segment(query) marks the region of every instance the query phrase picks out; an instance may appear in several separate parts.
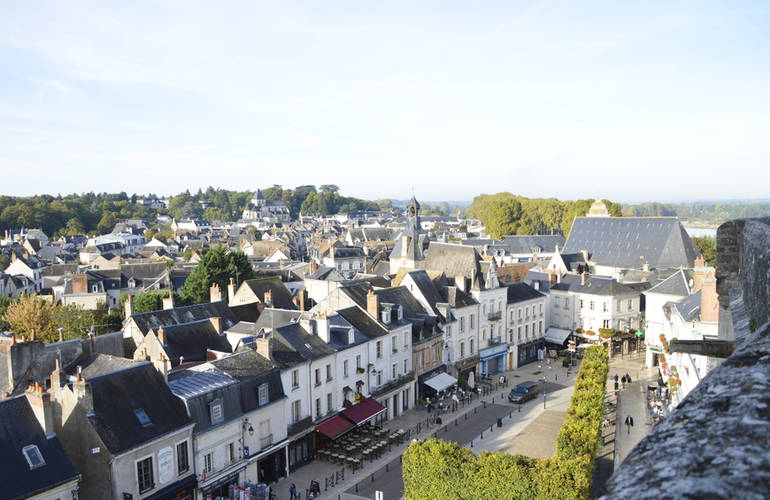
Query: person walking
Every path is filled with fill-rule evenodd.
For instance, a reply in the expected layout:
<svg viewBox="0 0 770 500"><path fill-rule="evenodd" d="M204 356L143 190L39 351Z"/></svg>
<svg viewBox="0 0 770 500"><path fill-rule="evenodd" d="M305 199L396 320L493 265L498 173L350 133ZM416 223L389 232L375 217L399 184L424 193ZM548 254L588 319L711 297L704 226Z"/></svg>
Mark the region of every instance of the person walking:
<svg viewBox="0 0 770 500"><path fill-rule="evenodd" d="M622 388L625 389L626 381L626 376L624 375L621 380L622 384Z"/></svg>
<svg viewBox="0 0 770 500"><path fill-rule="evenodd" d="M628 414L625 420L625 423L627 427L627 434L631 435L630 434L630 430L633 426L634 424L632 416L629 414Z"/></svg>
<svg viewBox="0 0 770 500"><path fill-rule="evenodd" d="M290 500L297 500L298 498L297 491L296 487L294 483L292 483L289 490L290 490Z"/></svg>
<svg viewBox="0 0 770 500"><path fill-rule="evenodd" d="M630 386L631 382L631 379L630 374L627 373L625 376L626 380L626 381Z"/></svg>
<svg viewBox="0 0 770 500"><path fill-rule="evenodd" d="M619 380L619 378L618 374L615 374L614 376L614 380L615 384L617 384Z"/></svg>

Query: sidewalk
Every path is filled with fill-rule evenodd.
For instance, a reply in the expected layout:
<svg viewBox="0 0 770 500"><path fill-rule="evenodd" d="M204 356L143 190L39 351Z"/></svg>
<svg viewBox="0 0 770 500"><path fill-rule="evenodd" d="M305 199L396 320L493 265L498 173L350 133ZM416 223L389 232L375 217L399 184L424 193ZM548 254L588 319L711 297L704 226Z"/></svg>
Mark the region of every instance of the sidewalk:
<svg viewBox="0 0 770 500"><path fill-rule="evenodd" d="M644 438L651 431L651 423L647 403L647 385L653 385L657 383L657 373L655 369L642 368L638 373L636 381L632 378L632 384L626 385L626 389L619 391L617 410L616 443L614 464L616 469L636 444ZM634 424L629 431L624 422L628 414L633 418Z"/></svg>

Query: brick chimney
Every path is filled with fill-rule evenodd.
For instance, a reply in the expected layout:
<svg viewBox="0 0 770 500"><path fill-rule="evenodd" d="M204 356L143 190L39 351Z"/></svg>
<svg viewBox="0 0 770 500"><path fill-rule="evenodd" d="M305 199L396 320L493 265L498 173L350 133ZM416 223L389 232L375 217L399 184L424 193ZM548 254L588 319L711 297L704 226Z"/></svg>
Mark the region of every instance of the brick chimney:
<svg viewBox="0 0 770 500"><path fill-rule="evenodd" d="M548 276L549 274L549 285L551 286L557 283L557 273L555 272L549 271Z"/></svg>
<svg viewBox="0 0 770 500"><path fill-rule="evenodd" d="M299 298L299 304L298 304L300 311L306 311L306 305L308 305L308 296L307 291L305 287L303 287L299 292L298 294Z"/></svg>
<svg viewBox="0 0 770 500"><path fill-rule="evenodd" d="M643 272L650 272L650 269L649 262L645 261L642 268Z"/></svg>
<svg viewBox="0 0 770 500"><path fill-rule="evenodd" d="M256 341L257 353L268 359L272 359L272 341L270 333L266 333L263 328L257 335Z"/></svg>
<svg viewBox="0 0 770 500"><path fill-rule="evenodd" d="M311 259L310 262L310 272L311 274L316 272L318 269L318 264L316 260L315 259Z"/></svg>
<svg viewBox="0 0 770 500"><path fill-rule="evenodd" d="M708 322L718 322L719 308L716 286L716 279L712 273L708 273L702 278L701 297L701 309L700 311L701 321Z"/></svg>
<svg viewBox="0 0 770 500"><path fill-rule="evenodd" d="M72 275L72 294L84 294L88 293L88 289L87 276L85 273L78 273Z"/></svg>
<svg viewBox="0 0 770 500"><path fill-rule="evenodd" d="M588 250L585 249L581 251L581 252L585 262L588 263L589 261L589 254Z"/></svg>
<svg viewBox="0 0 770 500"><path fill-rule="evenodd" d="M127 319L133 315L134 308L133 305L133 296L129 294L126 299L126 300L124 304L124 310L125 318Z"/></svg>
<svg viewBox="0 0 770 500"><path fill-rule="evenodd" d="M701 255L695 259L694 264L694 276L693 283L692 292L696 292L701 289L704 278L709 271L712 271L713 268L709 268Z"/></svg>
<svg viewBox="0 0 770 500"><path fill-rule="evenodd" d="M581 272L581 285L584 286L585 286L586 282L587 272L583 272L582 274Z"/></svg>
<svg viewBox="0 0 770 500"><path fill-rule="evenodd" d="M372 291L374 290L369 290L367 297L367 312L372 315L375 319L379 319L379 296Z"/></svg>
<svg viewBox="0 0 770 500"><path fill-rule="evenodd" d="M231 305L233 304L235 294L236 290L236 283L234 278L230 278L228 286L228 304Z"/></svg>
<svg viewBox="0 0 770 500"><path fill-rule="evenodd" d="M157 331L156 335L159 341L162 345L166 345L167 344L167 340L165 331L161 325Z"/></svg>
<svg viewBox="0 0 770 500"><path fill-rule="evenodd" d="M269 289L264 292L263 301L267 307L273 307L273 298L272 291Z"/></svg>
<svg viewBox="0 0 770 500"><path fill-rule="evenodd" d="M330 325L326 311L320 311L316 319L316 333L320 339L327 343L330 341Z"/></svg>
<svg viewBox="0 0 770 500"><path fill-rule="evenodd" d="M51 395L39 382L35 381L26 392L26 396L35 416L42 427L45 434L49 435L55 432L54 426L52 404L51 406Z"/></svg>
<svg viewBox="0 0 770 500"><path fill-rule="evenodd" d="M218 334L220 334L223 332L222 319L221 317L212 317L211 316L210 321Z"/></svg>
<svg viewBox="0 0 770 500"><path fill-rule="evenodd" d="M175 293L170 288L169 292L169 296L162 299L162 303L164 311L165 310L170 309L174 309L174 306L175 307L173 294Z"/></svg>
<svg viewBox="0 0 770 500"><path fill-rule="evenodd" d="M91 384L84 379L79 371L76 376L76 380L73 385L73 391L78 400L78 403L86 414L93 413L94 409L93 404L93 396Z"/></svg>
<svg viewBox="0 0 770 500"><path fill-rule="evenodd" d="M222 300L222 296L220 287L217 283L213 283L210 287L210 302L218 302Z"/></svg>

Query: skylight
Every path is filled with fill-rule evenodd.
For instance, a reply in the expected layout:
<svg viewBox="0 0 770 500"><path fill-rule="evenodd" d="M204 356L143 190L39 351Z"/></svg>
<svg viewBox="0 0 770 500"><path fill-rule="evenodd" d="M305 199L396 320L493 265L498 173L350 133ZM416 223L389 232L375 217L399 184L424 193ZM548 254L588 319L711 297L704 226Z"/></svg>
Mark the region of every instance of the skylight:
<svg viewBox="0 0 770 500"><path fill-rule="evenodd" d="M34 469L45 465L45 462L37 446L35 445L28 445L23 448L22 452L26 459L29 465L30 469Z"/></svg>
<svg viewBox="0 0 770 500"><path fill-rule="evenodd" d="M133 410L134 413L137 418L142 426L145 427L152 425L152 423L150 419L146 413L142 408L138 408L138 409Z"/></svg>

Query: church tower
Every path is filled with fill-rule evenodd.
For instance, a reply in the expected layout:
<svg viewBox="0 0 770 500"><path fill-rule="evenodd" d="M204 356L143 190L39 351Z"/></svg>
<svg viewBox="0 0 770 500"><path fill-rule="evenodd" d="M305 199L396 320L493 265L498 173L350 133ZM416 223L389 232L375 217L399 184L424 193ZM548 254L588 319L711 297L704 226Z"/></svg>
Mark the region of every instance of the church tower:
<svg viewBox="0 0 770 500"><path fill-rule="evenodd" d="M395 273L402 267L413 269L420 267L420 263L424 258L422 250L422 241L420 237L421 230L419 217L420 209L420 204L413 195L406 207L406 226L403 231L398 237L390 256L390 272Z"/></svg>

